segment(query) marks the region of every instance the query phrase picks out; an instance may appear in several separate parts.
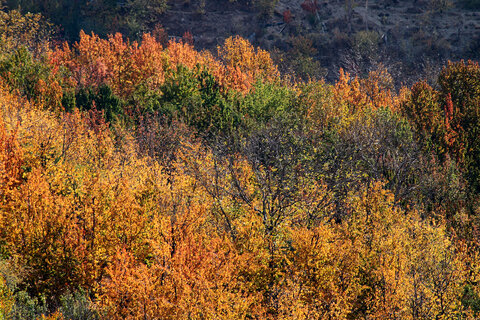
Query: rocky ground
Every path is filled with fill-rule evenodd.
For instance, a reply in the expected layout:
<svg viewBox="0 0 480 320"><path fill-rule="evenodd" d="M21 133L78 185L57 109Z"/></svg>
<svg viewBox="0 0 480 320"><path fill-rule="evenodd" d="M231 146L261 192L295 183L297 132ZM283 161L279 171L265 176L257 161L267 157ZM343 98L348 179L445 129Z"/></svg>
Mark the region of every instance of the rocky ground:
<svg viewBox="0 0 480 320"><path fill-rule="evenodd" d="M463 8L460 3L454 2L447 8L435 7L435 0L357 0L349 11L345 0L319 1L316 13L306 12L302 6L303 0L278 0L270 15L262 15L257 7L244 1L231 2L227 0L170 0L170 9L160 17L160 22L171 36L181 37L186 30L193 34L196 47L215 51L216 46L222 44L224 39L232 35L239 35L249 39L254 44L275 52L291 52L298 43L295 38L306 39L312 46L311 56L325 71L322 75L333 81L337 76L340 67L360 76L383 64L395 77L398 73L397 83L408 83L416 80L420 75L429 77L434 75L442 63L449 59L475 59L479 58L480 38L480 12ZM291 22L284 24L284 15L288 10L291 14ZM288 59L296 59L290 53Z"/></svg>

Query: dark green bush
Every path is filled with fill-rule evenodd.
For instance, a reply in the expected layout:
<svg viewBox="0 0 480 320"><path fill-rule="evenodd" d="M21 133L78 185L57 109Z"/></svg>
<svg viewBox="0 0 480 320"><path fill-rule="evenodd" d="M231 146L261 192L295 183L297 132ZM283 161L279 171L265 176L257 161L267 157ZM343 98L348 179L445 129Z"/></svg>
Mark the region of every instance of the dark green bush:
<svg viewBox="0 0 480 320"><path fill-rule="evenodd" d="M232 132L233 128L238 126L238 117L233 108L232 98L227 95L222 93L219 85L215 79L209 72L198 67L194 70L190 70L185 67L180 65L174 70L169 72L165 82L160 89L161 95L154 93L148 95L154 99L147 100L147 109L154 111L158 111L162 114L170 118L175 118L185 122L188 125L194 128L203 135L211 135L217 133L227 133Z"/></svg>
<svg viewBox="0 0 480 320"><path fill-rule="evenodd" d="M119 117L123 115L123 102L116 96L108 85L104 84L96 88L81 88L75 93L69 92L65 92L62 101L63 108L67 111L71 111L75 108L82 110L88 110L95 109L104 111L105 119L109 122L115 121Z"/></svg>
<svg viewBox="0 0 480 320"><path fill-rule="evenodd" d="M45 63L33 58L33 55L25 47L21 47L12 53L4 55L0 55L0 77L4 79L10 88L19 90L20 93L30 99L35 99L39 97L38 89L38 84L40 79L47 83L50 72L49 66Z"/></svg>

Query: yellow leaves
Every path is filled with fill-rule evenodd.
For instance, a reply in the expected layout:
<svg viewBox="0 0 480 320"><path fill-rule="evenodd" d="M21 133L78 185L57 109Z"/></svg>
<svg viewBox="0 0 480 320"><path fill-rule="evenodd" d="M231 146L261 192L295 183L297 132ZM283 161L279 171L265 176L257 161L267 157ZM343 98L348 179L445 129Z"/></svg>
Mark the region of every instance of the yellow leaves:
<svg viewBox="0 0 480 320"><path fill-rule="evenodd" d="M51 314L47 316L43 314L42 313L41 317L38 317L37 320L64 320L64 319L63 315L59 312L58 311L56 312Z"/></svg>
<svg viewBox="0 0 480 320"><path fill-rule="evenodd" d="M83 287L97 295L96 303L103 317L110 319L183 319L187 318L226 319L350 319L357 318L386 319L451 318L459 314L461 286L467 281L478 281L478 265L468 273L468 258L478 261L478 257L458 254L442 224L420 219L418 212L405 212L396 205L393 195L379 182L350 195L340 221L330 221L336 208L332 192L322 181L307 175L277 180L282 168L257 165L238 155L223 159L198 142L184 137L166 169L156 159L140 156L135 139L126 129L115 128L120 139L116 139L100 112L75 112L53 115L0 89L0 244L28 268L27 282L31 291L57 297L66 289ZM152 37L146 35L141 45L127 42L117 35L104 40L82 34L80 42L71 50L66 46L51 56L53 63L68 66L81 84L108 81L121 94L130 94L134 84L149 78L152 86L162 83L164 67L179 64L192 68L203 63L226 88L247 91L255 79L279 79L267 54L241 39L229 39L220 51L224 64L206 53L197 53L189 44L171 43L165 51ZM378 72L367 81L352 79L345 73L334 87L321 82L310 83L300 90L299 97L309 120L326 129L347 129L350 121L376 108L395 106L395 100L381 83L388 75Z"/></svg>
<svg viewBox="0 0 480 320"><path fill-rule="evenodd" d="M246 73L254 79L252 80L263 79L271 81L278 79L279 75L278 71L271 58L268 52L259 48L255 49L247 40L237 36L226 39L223 47L218 47L218 54L225 62L228 67L238 67L241 71Z"/></svg>
<svg viewBox="0 0 480 320"><path fill-rule="evenodd" d="M15 178L17 186L8 190L1 184L0 220L2 224L1 236L7 251L20 257L32 270L28 279L35 290L53 292L64 290L69 286L83 285L90 288L103 274L103 269L120 243L127 245L139 255L145 257L150 253L148 241L150 229L145 226L150 216L137 204L135 183L145 184L144 176L146 163L137 159L134 153L130 152L129 162L125 163L124 156L115 152L109 129L98 114L81 114L78 110L71 114L64 114L62 118L56 118L49 112L36 109L27 104L22 105L6 93L0 96L0 141L13 146L0 149L2 170L9 179ZM8 150L14 151L15 157L20 157L14 168ZM45 270L54 275L46 278ZM15 128L16 134L10 133Z"/></svg>
<svg viewBox="0 0 480 320"><path fill-rule="evenodd" d="M253 85L256 80L276 81L280 79L279 73L277 68L274 64L268 52L259 48L255 49L246 39L237 36L226 39L223 46L217 48L219 57L225 63L224 76L220 78L225 80L227 86L245 93ZM220 80L220 84L225 81Z"/></svg>
<svg viewBox="0 0 480 320"><path fill-rule="evenodd" d="M0 39L2 52L8 52L24 46L39 54L48 50L48 42L52 32L52 25L44 20L41 14L28 13L23 16L19 10L11 10L7 12L3 10L0 13Z"/></svg>
<svg viewBox="0 0 480 320"><path fill-rule="evenodd" d="M107 39L102 39L94 34L88 35L81 31L80 36L80 42L73 44L73 50L67 43L49 54L49 60L53 67L53 74L57 75L61 67L66 67L71 75L62 80L65 86L80 86L87 87L108 84L113 90L115 94L125 99L130 97L138 84L145 84L151 89L155 89L165 81L165 70L170 69L175 70L179 64L193 70L198 66L203 67L213 75L220 85L223 91L234 90L245 94L257 80L268 81L278 81L281 77L268 52L261 49L256 49L246 40L238 37L227 39L224 46L218 48L220 59L215 59L211 53L207 51L197 52L190 43L170 41L165 49L151 34L144 34L141 43L124 41L121 34L110 35ZM60 101L58 97L57 82L52 80L52 86L45 93L51 101L45 101L54 104Z"/></svg>
<svg viewBox="0 0 480 320"><path fill-rule="evenodd" d="M254 75L252 68L256 68L257 67L252 65L247 68L243 68L241 65L227 62L223 63L217 60L207 51L197 52L193 46L187 43L170 41L166 50L167 66L173 69L180 64L190 69L193 69L199 65L205 67L215 78L224 90L227 91L230 89L245 93L250 89L258 77ZM248 41L242 39L243 43L248 43ZM225 50L226 53L230 48L226 47ZM273 69L273 62L270 61Z"/></svg>
<svg viewBox="0 0 480 320"><path fill-rule="evenodd" d="M381 68L370 73L367 79L360 79L356 77L352 80L349 74L340 69L340 74L339 79L332 89L333 95L331 99L339 110L335 112L340 115L342 127L345 128L354 120L369 114L376 109L387 108L395 111L399 109L399 105L405 101L406 95L405 89L401 90L399 96L393 92L393 85L391 77L386 70Z"/></svg>
<svg viewBox="0 0 480 320"><path fill-rule="evenodd" d="M351 236L362 257L362 267L368 276L374 278L366 285L375 292L380 289L382 294L377 294L374 300L365 301L361 303L370 303L378 318L383 319L396 316L404 319L427 318L436 317L441 315L452 316L459 312L459 296L464 278L459 259L442 225L435 226L431 221L422 221L416 212L404 212L395 206L393 196L390 192L383 189L382 184L377 183L368 188L361 196L353 200L352 207L352 217L350 221L346 222L344 231ZM380 288L376 288L374 279L378 279L382 284Z"/></svg>
<svg viewBox="0 0 480 320"><path fill-rule="evenodd" d="M9 289L6 284L6 282L1 273L0 276L0 318L1 320L8 319L8 316L10 313L14 304L14 302L11 291Z"/></svg>
<svg viewBox="0 0 480 320"><path fill-rule="evenodd" d="M120 254L121 258L116 258L107 270L108 276L99 288L101 305L112 319L155 319L159 318L167 319L211 317L223 319L243 318L251 304L251 298L244 294L235 279L238 263L234 249L230 243L216 234L216 230L208 220L209 213L201 202L204 198L194 195L200 192L192 188L191 180L176 174L171 193L159 194L163 202L159 212L153 217L157 222L152 232L161 236L153 243L154 247L146 265L139 261L134 262L133 255L123 250Z"/></svg>
<svg viewBox="0 0 480 320"><path fill-rule="evenodd" d="M0 121L4 121L5 130L15 133L18 144L21 149L23 161L22 165L26 168L32 168L38 166L42 166L47 167L54 159L58 153L61 142L58 132L59 129L54 119L54 115L50 112L46 111L40 111L36 106L1 89L0 90Z"/></svg>
<svg viewBox="0 0 480 320"><path fill-rule="evenodd" d="M464 273L461 260L450 242L443 226L421 220L416 212L405 213L395 206L393 195L383 188L383 184L376 183L351 198L351 215L340 224L324 221L312 227L301 227L294 225L281 231L283 239L276 239L276 248L272 252L271 242L261 238L251 241L260 245L256 246L244 244L244 248L256 253L245 271L255 279L254 286L268 297L275 291L274 303L268 310L279 319L346 319L364 317L375 319L407 319L452 317L462 312L459 300ZM250 223L250 233L254 240L257 233L253 227L254 216L245 217Z"/></svg>
<svg viewBox="0 0 480 320"><path fill-rule="evenodd" d="M292 235L293 245L292 258L294 262L291 267L294 272L294 276L291 283L298 291L297 304L301 304L304 312L300 319L308 319L315 316L324 319L331 317L345 320L350 311L352 302L358 293L359 287L356 277L358 261L358 254L347 239L343 239L336 234L334 225L322 224L312 229L300 229L294 230Z"/></svg>

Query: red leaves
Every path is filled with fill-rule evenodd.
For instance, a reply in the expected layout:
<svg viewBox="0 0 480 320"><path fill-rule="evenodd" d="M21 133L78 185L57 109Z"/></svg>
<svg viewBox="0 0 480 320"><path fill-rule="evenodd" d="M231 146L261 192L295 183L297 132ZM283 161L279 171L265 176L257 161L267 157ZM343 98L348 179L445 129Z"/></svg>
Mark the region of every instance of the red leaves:
<svg viewBox="0 0 480 320"><path fill-rule="evenodd" d="M22 151L16 139L16 131L8 132L2 119L0 119L0 186L8 187L7 189L16 187L20 184L22 177L22 166L23 162ZM0 196L6 194L5 190L0 190Z"/></svg>
<svg viewBox="0 0 480 320"><path fill-rule="evenodd" d="M447 143L447 145L452 146L453 142L454 142L453 129L452 129L450 124L453 119L453 104L450 92L447 96L446 101L444 108L445 116L445 124L446 130L445 139Z"/></svg>
<svg viewBox="0 0 480 320"><path fill-rule="evenodd" d="M182 39L183 41L188 44L193 46L194 42L194 39L192 33L188 31L187 31L183 34Z"/></svg>
<svg viewBox="0 0 480 320"><path fill-rule="evenodd" d="M292 14L290 10L288 9L283 12L283 22L286 24L290 24L292 21Z"/></svg>
<svg viewBox="0 0 480 320"><path fill-rule="evenodd" d="M152 88L156 88L163 83L165 70L174 68L180 64L192 69L199 65L205 67L215 78L222 87L223 91L231 89L244 93L250 89L255 81L260 79L274 81L279 78L279 73L268 52L255 48L246 40L239 37L227 39L224 45L218 49L221 60L217 59L210 53L206 51L199 52L193 47L194 37L190 32L186 31L180 42L170 41L165 49L160 42L164 40L164 29L158 28L154 30L154 35L144 34L141 43L125 41L121 34L110 35L107 39L102 39L94 34L88 35L82 32L79 41L70 48L67 44L50 54L50 59L55 75L61 67L66 67L71 73L62 81L69 87L97 87L103 84L109 85L116 95L128 100L139 83L147 84ZM291 22L291 13L287 11L284 18L286 23Z"/></svg>
<svg viewBox="0 0 480 320"><path fill-rule="evenodd" d="M306 11L314 14L319 10L318 1L319 0L306 0L301 4L301 8Z"/></svg>

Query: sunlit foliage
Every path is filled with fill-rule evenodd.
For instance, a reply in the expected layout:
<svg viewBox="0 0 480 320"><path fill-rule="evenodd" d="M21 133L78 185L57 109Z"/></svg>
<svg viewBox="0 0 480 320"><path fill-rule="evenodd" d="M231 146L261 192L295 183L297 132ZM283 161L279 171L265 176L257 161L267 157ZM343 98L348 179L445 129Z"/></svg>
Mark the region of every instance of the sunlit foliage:
<svg viewBox="0 0 480 320"><path fill-rule="evenodd" d="M190 43L170 41L164 48L156 38L146 33L140 42L130 41L119 33L106 38L81 32L78 42L55 47L49 41L42 52L29 42L42 25L38 17L11 13L26 24L25 39L4 35L0 64L0 319L471 319L477 318L480 311L479 207L478 198L479 66L472 62L449 63L439 76L437 89L422 82L396 92L390 75L380 68L364 79L354 78L341 70L338 82L329 85L322 80L295 82L280 75L269 54L240 38L228 38L217 54L197 51Z"/></svg>

